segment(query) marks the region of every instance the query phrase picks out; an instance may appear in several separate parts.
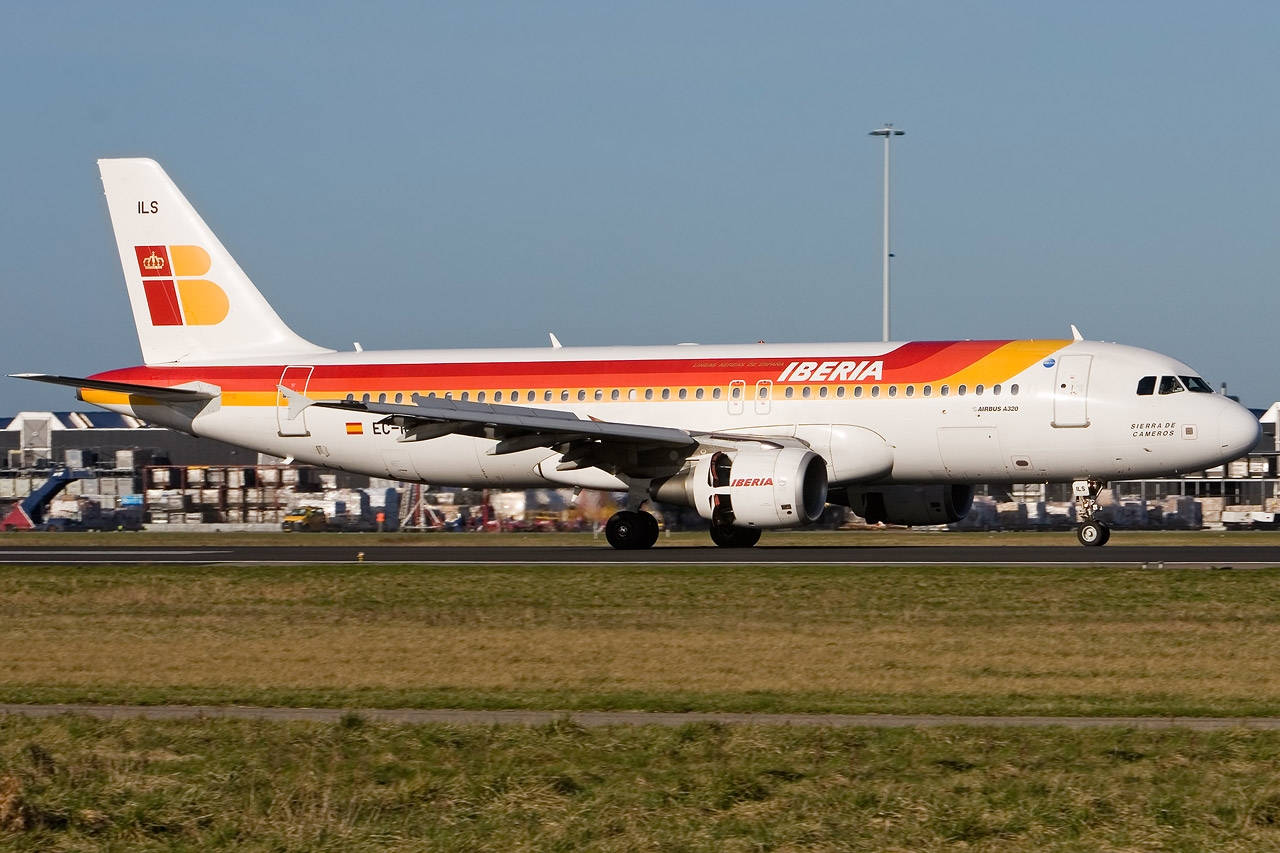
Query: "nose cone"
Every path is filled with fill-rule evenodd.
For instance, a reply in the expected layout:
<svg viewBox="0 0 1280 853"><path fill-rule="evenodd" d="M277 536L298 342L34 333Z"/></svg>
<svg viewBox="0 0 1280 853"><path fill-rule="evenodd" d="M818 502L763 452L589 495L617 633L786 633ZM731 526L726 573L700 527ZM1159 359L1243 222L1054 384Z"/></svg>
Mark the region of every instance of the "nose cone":
<svg viewBox="0 0 1280 853"><path fill-rule="evenodd" d="M1261 428L1258 419L1247 409L1234 401L1223 399L1224 406L1219 418L1218 433L1222 456L1226 459L1235 459L1248 453L1258 442Z"/></svg>

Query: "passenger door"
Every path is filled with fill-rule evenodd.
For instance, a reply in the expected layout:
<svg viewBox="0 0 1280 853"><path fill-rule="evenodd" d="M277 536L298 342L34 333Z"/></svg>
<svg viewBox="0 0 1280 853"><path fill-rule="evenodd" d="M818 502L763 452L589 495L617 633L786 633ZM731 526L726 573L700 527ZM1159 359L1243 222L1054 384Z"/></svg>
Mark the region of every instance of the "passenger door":
<svg viewBox="0 0 1280 853"><path fill-rule="evenodd" d="M1087 392L1092 355L1067 355L1059 358L1055 380L1053 426L1063 428L1089 426L1087 407Z"/></svg>

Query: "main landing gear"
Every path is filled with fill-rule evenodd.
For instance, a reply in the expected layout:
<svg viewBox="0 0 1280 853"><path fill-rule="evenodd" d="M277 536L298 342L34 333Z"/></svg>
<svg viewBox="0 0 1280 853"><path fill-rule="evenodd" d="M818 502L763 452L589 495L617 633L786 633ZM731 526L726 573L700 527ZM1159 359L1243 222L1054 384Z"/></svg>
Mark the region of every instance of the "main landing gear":
<svg viewBox="0 0 1280 853"><path fill-rule="evenodd" d="M1078 480L1073 483L1073 492L1079 523L1076 529L1077 539L1081 545L1093 547L1105 545L1110 537L1110 527L1095 519L1099 509L1097 497L1105 483L1095 480Z"/></svg>
<svg viewBox="0 0 1280 853"><path fill-rule="evenodd" d="M761 532L758 528L745 528L728 525L720 525L713 523L710 529L710 536L715 545L720 547L737 548L745 548L754 546L760 540Z"/></svg>
<svg viewBox="0 0 1280 853"><path fill-rule="evenodd" d="M607 540L615 549L626 550L648 549L655 544L659 536L659 526L654 516L646 511L632 510L622 510L611 516L606 525L605 532Z"/></svg>

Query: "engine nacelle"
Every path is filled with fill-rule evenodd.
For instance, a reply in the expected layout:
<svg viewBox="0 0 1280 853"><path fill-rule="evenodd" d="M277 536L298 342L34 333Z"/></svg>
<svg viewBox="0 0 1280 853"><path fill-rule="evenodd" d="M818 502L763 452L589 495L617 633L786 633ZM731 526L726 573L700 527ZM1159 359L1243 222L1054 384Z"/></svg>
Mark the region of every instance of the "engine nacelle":
<svg viewBox="0 0 1280 853"><path fill-rule="evenodd" d="M700 515L716 524L763 528L793 527L811 523L820 518L826 505L828 479L825 460L817 454L802 447L764 450L720 451L700 456L691 467L657 485L651 492L657 500L693 507Z"/></svg>
<svg viewBox="0 0 1280 853"><path fill-rule="evenodd" d="M953 523L963 518L972 506L973 486L948 484L944 485L905 485L858 488L852 487L843 490L843 495L833 492L832 501L846 505L869 523L882 523L906 525L929 525Z"/></svg>

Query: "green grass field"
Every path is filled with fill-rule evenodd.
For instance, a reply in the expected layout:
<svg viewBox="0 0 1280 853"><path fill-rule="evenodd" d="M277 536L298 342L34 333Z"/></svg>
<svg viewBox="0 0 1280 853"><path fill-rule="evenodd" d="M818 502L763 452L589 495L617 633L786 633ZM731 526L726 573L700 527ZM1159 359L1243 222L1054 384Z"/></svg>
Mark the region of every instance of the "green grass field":
<svg viewBox="0 0 1280 853"><path fill-rule="evenodd" d="M166 850L309 851L491 850L496 851L757 851L761 850L976 851L1078 851L1082 850L1253 851L1280 849L1280 733L1034 729L872 730L696 725L673 729L645 727L585 730L564 722L542 727L381 726L350 717L335 725L229 721L162 722L0 718L0 847L20 851Z"/></svg>
<svg viewBox="0 0 1280 853"><path fill-rule="evenodd" d="M0 701L174 702L339 706L1032 714L1280 715L1280 671L1273 651L1280 646L1280 571L1143 571L1138 569L784 566L361 566L201 567L0 567Z"/></svg>
<svg viewBox="0 0 1280 853"><path fill-rule="evenodd" d="M1193 715L1279 715L1280 571L801 566L351 566L92 567L0 566L0 701L591 709ZM170 850L329 851L432 850L913 851L1280 850L1280 732L1037 728L891 730L709 725L583 729L565 722L543 727L373 724L351 714L338 725L221 720L159 721L0 717L0 850Z"/></svg>

